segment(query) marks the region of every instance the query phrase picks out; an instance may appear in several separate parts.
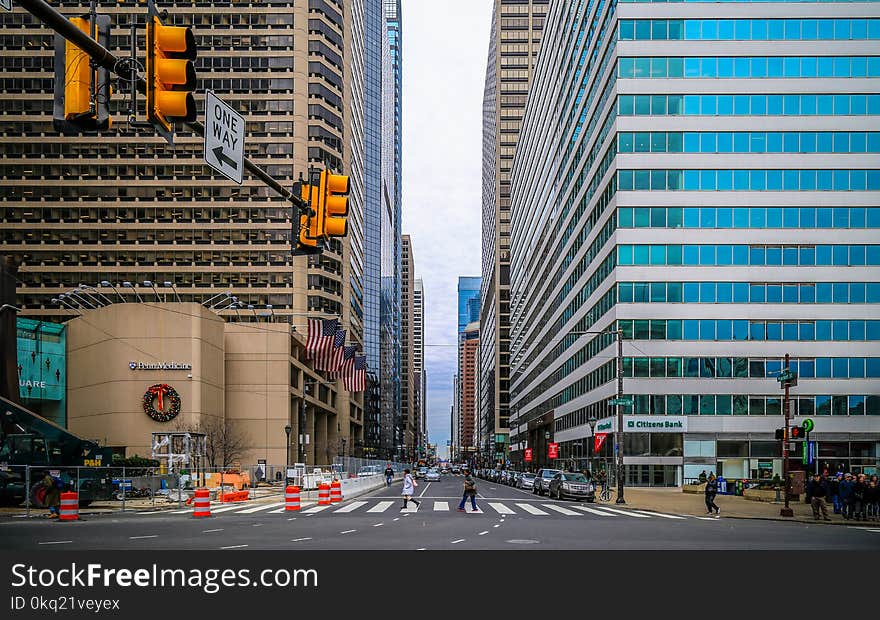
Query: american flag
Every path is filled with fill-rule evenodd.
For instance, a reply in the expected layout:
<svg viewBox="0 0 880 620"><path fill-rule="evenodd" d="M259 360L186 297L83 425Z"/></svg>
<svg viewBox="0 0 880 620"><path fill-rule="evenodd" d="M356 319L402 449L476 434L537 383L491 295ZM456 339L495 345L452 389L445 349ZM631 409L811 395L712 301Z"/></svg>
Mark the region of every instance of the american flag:
<svg viewBox="0 0 880 620"><path fill-rule="evenodd" d="M335 371L331 371L329 374L330 378L343 378L353 370L354 358L357 351L357 346L353 345L343 347L342 361Z"/></svg>
<svg viewBox="0 0 880 620"><path fill-rule="evenodd" d="M364 391L366 386L366 356L355 356L351 371L343 376L346 390L353 392Z"/></svg>
<svg viewBox="0 0 880 620"><path fill-rule="evenodd" d="M346 334L346 330L337 329L333 341L333 347L331 351L324 355L315 359L314 366L316 370L331 371L335 371L342 362L344 351L344 345Z"/></svg>
<svg viewBox="0 0 880 620"><path fill-rule="evenodd" d="M310 359L319 359L329 353L332 349L336 333L338 329L338 319L309 319L308 324L307 354Z"/></svg>

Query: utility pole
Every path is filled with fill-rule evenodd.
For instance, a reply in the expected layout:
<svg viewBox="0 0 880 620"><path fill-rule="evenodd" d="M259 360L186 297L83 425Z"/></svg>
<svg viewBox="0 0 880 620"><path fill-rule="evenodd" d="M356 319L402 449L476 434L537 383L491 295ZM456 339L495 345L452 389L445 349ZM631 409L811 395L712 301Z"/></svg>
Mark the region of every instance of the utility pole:
<svg viewBox="0 0 880 620"><path fill-rule="evenodd" d="M618 488L616 504L625 504L624 491L623 438L624 440L623 417L623 406L621 402L623 398L623 346L622 337L623 333L619 326L616 331L617 351L617 394L618 404L616 405L617 423L617 431L615 441L617 452L617 478Z"/></svg>
<svg viewBox="0 0 880 620"><path fill-rule="evenodd" d="M791 490L791 483L789 473L789 437L790 409L789 398L790 380L783 381L784 393L783 403L784 425L782 452L783 464L783 481L784 505L779 514L784 517L793 517L793 511L789 506L789 497ZM783 373L789 373L790 354L786 353L784 360L784 366Z"/></svg>

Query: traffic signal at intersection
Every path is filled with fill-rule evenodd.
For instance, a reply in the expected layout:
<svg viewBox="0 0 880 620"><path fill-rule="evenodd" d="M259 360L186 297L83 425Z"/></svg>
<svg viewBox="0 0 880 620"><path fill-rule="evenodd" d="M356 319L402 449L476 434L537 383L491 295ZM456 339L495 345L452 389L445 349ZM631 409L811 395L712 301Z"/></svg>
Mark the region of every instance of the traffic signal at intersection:
<svg viewBox="0 0 880 620"><path fill-rule="evenodd" d="M333 174L325 169L317 177L309 180L317 180L317 185L302 183L298 183L294 191L307 207L307 211L299 217L299 232L294 235L297 239L296 250L302 253L319 253L323 250L319 242L325 238L347 236L348 195L350 188L349 176Z"/></svg>
<svg viewBox="0 0 880 620"><path fill-rule="evenodd" d="M324 195L324 215L323 234L328 237L343 237L347 235L348 196L350 189L349 176L331 174L329 171L323 171L321 185Z"/></svg>
<svg viewBox="0 0 880 620"><path fill-rule="evenodd" d="M55 75L54 90L53 127L61 133L90 133L109 129L112 121L109 108L111 92L109 71L103 68L93 69L89 55L84 51L57 33L54 42L55 53L54 62ZM95 36L98 42L105 47L109 47L110 37L110 17L106 15L96 15ZM90 17L87 15L82 17L75 17L70 20L75 26L87 34L91 33Z"/></svg>
<svg viewBox="0 0 880 620"><path fill-rule="evenodd" d="M197 56L194 34L190 28L164 25L153 4L150 3L147 24L146 76L147 104L147 119L169 143L173 143L173 121L196 121L197 114L193 91L196 85L196 75L193 62Z"/></svg>

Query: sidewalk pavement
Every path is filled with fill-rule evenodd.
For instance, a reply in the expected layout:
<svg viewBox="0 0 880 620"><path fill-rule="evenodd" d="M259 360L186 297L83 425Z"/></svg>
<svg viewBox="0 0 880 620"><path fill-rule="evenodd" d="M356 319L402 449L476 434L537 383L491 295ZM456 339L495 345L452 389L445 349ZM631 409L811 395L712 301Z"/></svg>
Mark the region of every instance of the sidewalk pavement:
<svg viewBox="0 0 880 620"><path fill-rule="evenodd" d="M802 500L788 502L793 511L794 517L780 517L780 512L784 502L761 502L747 499L740 496L718 494L715 499L715 503L720 509L722 518L758 519L857 526L880 527L880 522L844 520L842 515L834 514L832 505L828 501L828 516L832 521L814 520L811 507ZM693 494L682 492L681 488L643 487L626 487L624 494L627 508L641 509L667 513L698 516L706 516L704 493ZM611 501L612 506L616 498L616 492Z"/></svg>

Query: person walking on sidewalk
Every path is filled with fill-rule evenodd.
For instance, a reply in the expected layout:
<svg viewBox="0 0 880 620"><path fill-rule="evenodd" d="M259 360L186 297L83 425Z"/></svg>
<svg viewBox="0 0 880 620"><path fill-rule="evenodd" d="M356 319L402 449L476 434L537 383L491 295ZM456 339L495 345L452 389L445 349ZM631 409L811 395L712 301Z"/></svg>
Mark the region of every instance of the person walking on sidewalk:
<svg viewBox="0 0 880 620"><path fill-rule="evenodd" d="M476 493L476 483L467 470L465 472L466 475L463 484L463 496L458 508L458 512L465 512L465 505L468 498L470 498L473 513L478 511L478 509L475 501Z"/></svg>
<svg viewBox="0 0 880 620"><path fill-rule="evenodd" d="M809 495L813 514L815 520L819 520L820 511L824 521L830 521L827 510L826 499L828 492L827 485L820 475L821 474L815 473L807 486L807 494Z"/></svg>
<svg viewBox="0 0 880 620"><path fill-rule="evenodd" d="M390 463L388 463L384 472L386 481L386 486L391 486L393 478L394 471Z"/></svg>
<svg viewBox="0 0 880 620"><path fill-rule="evenodd" d="M713 502L718 492L718 486L717 479L714 474L710 472L707 479L705 489L705 502L707 510L707 514L713 514L713 510L716 516L720 514L720 508Z"/></svg>
<svg viewBox="0 0 880 620"><path fill-rule="evenodd" d="M403 509L407 508L408 501L415 503L417 507L420 506L420 502L413 497L414 493L414 488L418 485L411 474L409 469L405 469L404 473L402 494L403 498Z"/></svg>

